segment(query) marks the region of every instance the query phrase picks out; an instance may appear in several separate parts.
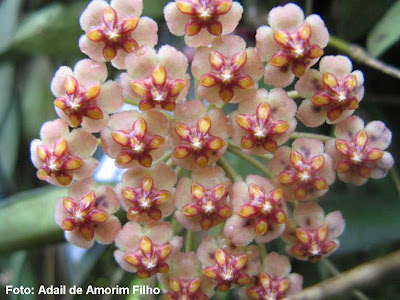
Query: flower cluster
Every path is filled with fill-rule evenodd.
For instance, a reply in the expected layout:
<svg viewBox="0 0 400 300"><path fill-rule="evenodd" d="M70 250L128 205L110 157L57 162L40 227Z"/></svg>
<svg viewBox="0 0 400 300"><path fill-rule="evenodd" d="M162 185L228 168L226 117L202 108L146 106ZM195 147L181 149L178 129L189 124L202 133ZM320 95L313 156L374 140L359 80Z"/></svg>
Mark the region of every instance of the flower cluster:
<svg viewBox="0 0 400 300"><path fill-rule="evenodd" d="M158 40L156 21L142 16L143 0L92 0L81 16L80 24L84 33L79 42L80 50L91 58L78 61L73 70L65 65L57 71L51 84L58 119L44 123L39 138L31 142L31 159L37 170L37 177L54 185L69 186L69 196L57 200L55 218L69 242L83 248L89 248L96 242L117 245L113 256L121 268L142 278L156 276L163 286L165 299L209 299L217 288L221 292L240 286L239 294L255 299L282 299L301 290L303 278L291 271L289 258L274 252L267 255L263 246L281 237L285 242L287 253L297 259L315 262L337 250L345 222L339 210L325 215L317 200L326 193L337 177L344 182L362 186L370 178L383 178L395 162L390 153L385 151L391 141L391 133L383 122L373 121L364 126L364 120L353 115L364 95L363 73L352 70L351 60L343 56L322 56L330 37L322 19L316 15L305 17L301 8L292 3L272 9L268 16L268 24L257 29L256 48L247 47L245 39L233 34L243 13L242 5L232 0L174 0L164 10L169 30L177 36L185 36L186 46L193 47L194 55L190 60L181 52L168 44L154 50ZM93 157L98 145L125 172L117 186L97 186L91 178L99 162ZM259 169L263 175L248 175L244 181L225 155L227 151L244 159ZM297 124L296 118L308 127L317 127L324 123L335 124L333 137L294 134ZM284 89L296 79L295 89L303 100L299 107ZM123 72L114 80L107 80L107 61ZM125 211L124 226L114 214L121 207ZM258 88L261 78L273 89ZM137 108L121 111L124 101ZM184 229L186 233L185 244L186 252L182 252L183 239L180 235ZM190 90L194 91L197 100L187 99ZM232 108L227 115L223 108L227 104ZM197 251L192 247L194 230ZM319 61L319 70L310 68ZM189 75L189 60L193 77Z"/></svg>

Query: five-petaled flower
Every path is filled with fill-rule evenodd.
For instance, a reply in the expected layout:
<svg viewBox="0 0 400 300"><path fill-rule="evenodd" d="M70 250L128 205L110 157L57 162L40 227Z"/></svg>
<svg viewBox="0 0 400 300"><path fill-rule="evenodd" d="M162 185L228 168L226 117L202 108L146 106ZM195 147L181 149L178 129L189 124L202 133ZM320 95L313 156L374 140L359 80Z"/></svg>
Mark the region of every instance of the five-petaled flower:
<svg viewBox="0 0 400 300"><path fill-rule="evenodd" d="M302 289L303 277L296 273L290 273L291 269L290 262L288 258L275 252L272 252L266 256L263 261L263 268L261 273L256 276L257 280L251 287L247 289L247 295L254 299L283 299L287 296L295 294Z"/></svg>
<svg viewBox="0 0 400 300"><path fill-rule="evenodd" d="M374 121L369 123L364 127L364 122L360 117L352 116L336 125L334 132L337 139L328 141L326 145L326 150L330 155L334 162L338 178L344 182L349 182L355 185L361 185L367 182L369 177L377 179L382 178L388 173L394 163L393 156L388 152L383 150L390 146L392 135L390 131L382 121Z"/></svg>
<svg viewBox="0 0 400 300"><path fill-rule="evenodd" d="M269 62L265 68L264 80L266 84L282 87L288 86L293 81L294 77L302 77L307 70L316 63L323 54L323 49L328 43L329 35L324 23L320 17L314 14L309 16L304 20L304 14L301 8L295 4L289 3L287 5L273 8L268 15L268 21L270 26L261 26L257 31L256 37L258 50L262 60Z"/></svg>
<svg viewBox="0 0 400 300"><path fill-rule="evenodd" d="M117 113L112 116L108 123L108 127L102 130L101 135L101 140L106 154L113 158L116 158L117 167L126 168L132 167L133 163L136 161L141 165L145 167L150 167L154 161L160 158L167 150L165 138L167 123L167 119L162 113L155 111L151 111L140 113L133 111L124 111L126 112Z"/></svg>
<svg viewBox="0 0 400 300"><path fill-rule="evenodd" d="M230 196L233 205L234 215L225 222L224 233L237 246L247 245L255 238L257 243L265 243L277 238L283 233L287 217L286 210L286 206L283 200L283 191L275 187L270 180L256 175L248 175L245 182L241 181L234 184L231 191Z"/></svg>
<svg viewBox="0 0 400 300"><path fill-rule="evenodd" d="M192 181L188 178L181 178L176 189L176 206L178 210L175 213L176 220L183 226L189 230L195 231L206 230L222 222L232 215L232 210L227 197L231 184L230 180L226 178L223 170L218 167L208 167L210 168L199 169L192 172Z"/></svg>
<svg viewBox="0 0 400 300"><path fill-rule="evenodd" d="M364 80L362 72L357 70L352 72L352 63L346 56L326 56L321 59L319 71L312 69L307 71L305 75L297 82L295 86L301 97L307 98L300 106L297 116L306 126L315 127L322 125L325 121L329 124L335 124L351 115L358 106L364 95Z"/></svg>
<svg viewBox="0 0 400 300"><path fill-rule="evenodd" d="M174 171L163 162L157 162L148 168L137 166L128 170L123 174L121 182L121 205L127 212L127 218L131 221L135 221L139 223L147 223L153 220L157 221L172 214L174 207L174 185L176 181L176 176Z"/></svg>
<svg viewBox="0 0 400 300"><path fill-rule="evenodd" d="M188 63L187 59L183 53L170 46L166 45L160 48L158 52L151 48L144 49L141 53L133 53L126 58L126 64L127 72L122 74L120 78L123 88L124 96L134 101L139 101L139 110L149 110L155 107L160 107L165 110L170 111L174 111L176 102L181 102L186 96L190 85L189 76L187 73Z"/></svg>
<svg viewBox="0 0 400 300"><path fill-rule="evenodd" d="M147 278L159 273L167 273L169 269L168 261L179 251L182 245L182 237L173 237L173 232L171 224L167 222L153 222L143 227L135 222L128 222L118 234L115 240L116 244L119 249L114 252L114 256L119 265L126 271L137 273L139 278Z"/></svg>
<svg viewBox="0 0 400 300"><path fill-rule="evenodd" d="M169 273L159 274L158 278L163 287L167 291L163 296L164 299L169 300L179 300L183 299L204 300L211 298L214 293L215 283L210 279L203 275L200 261L195 252L190 252L186 253L177 253L171 260Z"/></svg>
<svg viewBox="0 0 400 300"><path fill-rule="evenodd" d="M75 66L74 70L65 66L59 68L54 77L51 86L53 94L57 97L54 103L56 111L59 117L65 120L70 126L75 127L81 126L86 130L90 132L97 132L103 129L107 124L108 118L108 114L115 113L123 104L122 89L119 84L113 81L109 81L105 82L107 77L107 69L105 64L96 62L89 59L85 59L78 62Z"/></svg>
<svg viewBox="0 0 400 300"><path fill-rule="evenodd" d="M193 169L202 168L214 164L225 151L227 147L228 130L229 131L227 118L221 109L215 108L208 111L203 103L197 100L192 100L178 105L175 112L175 119L171 122L169 132L170 142L170 146L173 150L173 158L176 165L189 169Z"/></svg>
<svg viewBox="0 0 400 300"><path fill-rule="evenodd" d="M60 198L56 204L55 217L56 223L64 230L67 241L82 248L89 248L93 246L95 240L100 243L105 244L109 244L113 242L116 235L121 229L121 224L117 217L112 215L119 209L119 202L114 189L108 186L101 186L96 189L95 182L90 177L70 185L69 197Z"/></svg>
<svg viewBox="0 0 400 300"><path fill-rule="evenodd" d="M314 263L318 261L321 257L328 256L336 250L340 242L336 238L342 234L344 230L345 224L342 214L338 211L332 212L325 216L321 207L314 202L302 202L293 210L293 220L287 225L286 230L283 236L284 240L288 243L287 250L289 254L300 260L307 260Z"/></svg>
<svg viewBox="0 0 400 300"><path fill-rule="evenodd" d="M158 30L157 23L153 20L147 17L140 17L143 9L143 0L112 0L110 6L106 1L100 0L93 0L82 14L80 18L80 24L85 33L80 39L79 44L81 51L89 56L90 58L99 62L111 61L114 67L121 69L125 69L125 58L128 54L144 47L153 47L158 43L158 38L157 34Z"/></svg>
<svg viewBox="0 0 400 300"><path fill-rule="evenodd" d="M238 2L230 0L176 0L167 5L164 10L165 17L169 30L175 35L180 36L185 35L185 41L188 46L193 47L208 46L217 37L223 34L228 34L233 32L237 26L242 16L243 8Z"/></svg>
<svg viewBox="0 0 400 300"><path fill-rule="evenodd" d="M283 188L287 199L292 199L294 195L296 200L308 200L317 198L323 195L328 191L328 187L335 181L335 174L332 160L328 154L324 153L324 145L321 141L314 139L301 138L294 141L291 150L288 146L283 146L279 148L270 162L269 166L273 175L277 177Z"/></svg>
<svg viewBox="0 0 400 300"><path fill-rule="evenodd" d="M263 154L276 151L277 147L285 143L290 137L296 128L297 122L294 117L297 107L294 101L288 96L284 90L280 89L275 89L269 92L264 89L259 89L255 100L247 99L240 103L238 110L232 113L230 122L231 130L231 135L234 142L240 145L243 151L249 154Z"/></svg>
<svg viewBox="0 0 400 300"><path fill-rule="evenodd" d="M199 83L197 90L198 94L209 102L214 104L227 102L236 103L248 99L254 99L256 95L257 85L257 81L261 79L262 75L262 63L256 49L252 48L246 48L246 43L240 36L224 36L214 40L211 48L207 47L202 47L197 50L192 65L192 72L195 78Z"/></svg>
<svg viewBox="0 0 400 300"><path fill-rule="evenodd" d="M80 180L91 176L98 165L98 161L91 157L97 149L97 139L82 128L76 129L70 132L67 123L61 119L45 122L40 131L41 140L37 139L33 140L30 147L31 155L31 159L33 163L38 170L37 175L40 180L45 180L52 184L66 186L70 184L73 179Z"/></svg>

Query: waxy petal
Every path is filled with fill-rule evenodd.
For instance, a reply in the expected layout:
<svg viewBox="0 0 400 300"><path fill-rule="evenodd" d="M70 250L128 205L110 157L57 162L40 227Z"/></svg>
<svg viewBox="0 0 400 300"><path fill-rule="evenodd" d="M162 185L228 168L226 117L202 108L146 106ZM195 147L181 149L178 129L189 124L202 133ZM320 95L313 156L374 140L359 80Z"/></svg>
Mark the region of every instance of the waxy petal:
<svg viewBox="0 0 400 300"><path fill-rule="evenodd" d="M154 83L159 86L163 86L166 82L167 78L167 74L166 70L162 65L158 64L154 69L151 76Z"/></svg>
<svg viewBox="0 0 400 300"><path fill-rule="evenodd" d="M95 223L102 223L108 220L109 219L109 215L104 211L99 209L97 209L90 211L90 213L86 217L88 221Z"/></svg>
<svg viewBox="0 0 400 300"><path fill-rule="evenodd" d="M90 224L85 223L80 225L79 230L82 236L85 240L90 241L93 239L94 235L94 230L92 225Z"/></svg>
<svg viewBox="0 0 400 300"><path fill-rule="evenodd" d="M219 70L223 67L225 62L225 58L220 52L213 50L211 52L210 50L209 59L210 63L213 68Z"/></svg>

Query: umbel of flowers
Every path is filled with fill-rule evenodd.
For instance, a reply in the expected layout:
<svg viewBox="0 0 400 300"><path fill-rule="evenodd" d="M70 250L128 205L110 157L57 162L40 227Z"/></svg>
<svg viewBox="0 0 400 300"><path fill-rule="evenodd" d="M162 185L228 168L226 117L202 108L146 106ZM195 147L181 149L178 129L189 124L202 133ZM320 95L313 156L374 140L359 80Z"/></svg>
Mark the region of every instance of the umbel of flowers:
<svg viewBox="0 0 400 300"><path fill-rule="evenodd" d="M79 42L80 49L90 57L77 62L74 68L60 67L51 84L58 119L43 124L39 138L31 142L31 159L37 170L37 177L54 185L69 187L69 195L57 201L55 221L64 231L69 242L83 248L90 248L96 242L117 245L113 256L121 268L142 278L157 276L165 292L164 299L209 299L216 289L223 292L238 287L240 295L256 299L281 299L302 289L302 275L292 273L289 260L284 253L265 254L265 246L281 237L286 243L286 254L298 259L315 262L337 250L345 222L339 210L325 214L317 202L327 192L337 177L348 184L363 185L370 178L378 179L386 175L394 163L393 157L386 151L391 141L391 132L381 121L374 121L365 125L362 119L354 115L364 95L362 71L353 71L351 61L345 56L323 56L330 34L318 15L305 16L300 7L291 3L271 10L266 21L256 32L257 48L249 48L244 39L233 34L244 11L240 4L231 0L174 0L163 9L168 26L173 35L185 36L185 43L195 50L191 68L193 79L189 74L189 61L182 52L169 45L157 46L157 23L142 14L143 0L92 0L81 16L80 24L84 32ZM125 172L117 186L97 186L92 178L98 163L93 157L98 145ZM307 127L317 127L326 122L335 126L332 137L292 138L298 122L295 117ZM249 175L243 179L224 155L228 150L257 167L263 175ZM295 87L302 100L297 104L284 89L298 77ZM107 80L107 62L122 72L115 80ZM124 100L137 108L120 112ZM127 217L120 220L114 215L121 206ZM258 88L261 80L274 87L269 90ZM229 103L234 110L227 115L222 108ZM193 231L197 232L195 249L193 241ZM189 89L196 93L188 99ZM311 69L319 60L319 69Z"/></svg>

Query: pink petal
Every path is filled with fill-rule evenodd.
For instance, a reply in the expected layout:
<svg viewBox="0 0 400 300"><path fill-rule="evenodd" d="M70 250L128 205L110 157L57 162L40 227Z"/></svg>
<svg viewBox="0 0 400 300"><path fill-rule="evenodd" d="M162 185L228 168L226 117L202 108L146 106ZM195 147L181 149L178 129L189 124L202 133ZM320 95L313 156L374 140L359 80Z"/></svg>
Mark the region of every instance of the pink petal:
<svg viewBox="0 0 400 300"><path fill-rule="evenodd" d="M61 226L65 218L69 216L69 215L65 209L63 203L63 198L61 198L57 200L55 207L55 221L57 225Z"/></svg>
<svg viewBox="0 0 400 300"><path fill-rule="evenodd" d="M340 117L333 121L330 121L327 117L326 123L330 125L336 124L342 121L347 119L349 117L354 113L354 110L345 110L340 116Z"/></svg>
<svg viewBox="0 0 400 300"><path fill-rule="evenodd" d="M352 63L348 57L340 55L336 55L338 56L325 56L321 59L320 64L320 72L329 72L335 75L338 79L342 80L351 73L352 69Z"/></svg>
<svg viewBox="0 0 400 300"><path fill-rule="evenodd" d="M279 68L272 66L268 63L265 68L264 75L264 82L269 85L271 85L277 87L285 87L292 83L294 79L294 75L290 69L291 68Z"/></svg>
<svg viewBox="0 0 400 300"><path fill-rule="evenodd" d="M338 173L338 177L341 181L346 183L350 183L356 186L360 186L365 184L365 183L369 180L358 175L358 173L354 171L348 171L350 172L342 173Z"/></svg>
<svg viewBox="0 0 400 300"><path fill-rule="evenodd" d="M168 222L154 222L143 227L143 234L147 236L156 244L161 245L171 240L173 236L173 232L172 225Z"/></svg>
<svg viewBox="0 0 400 300"><path fill-rule="evenodd" d="M83 129L79 128L73 130L69 135L67 139L69 151L74 155L76 155L82 158L85 158L93 155L97 148L97 138Z"/></svg>
<svg viewBox="0 0 400 300"><path fill-rule="evenodd" d="M394 164L394 159L392 155L388 152L384 152L384 154L382 158L377 161L371 163L370 168L371 166L371 178L378 179L385 177Z"/></svg>
<svg viewBox="0 0 400 300"><path fill-rule="evenodd" d="M342 121L336 125L334 130L334 134L337 139L343 139L350 142L353 141L353 140L355 136L359 131L364 129L364 122L360 117L356 116L352 116L345 119L347 120Z"/></svg>
<svg viewBox="0 0 400 300"><path fill-rule="evenodd" d="M65 237L68 242L77 246L81 248L87 249L92 247L94 244L94 239L90 240L92 241L87 241L87 240L83 238L78 229L76 229L72 231L65 231Z"/></svg>
<svg viewBox="0 0 400 300"><path fill-rule="evenodd" d="M182 79L187 71L188 65L188 60L184 54L173 47L168 45L163 45L158 52L158 59L160 64L164 66L167 72L169 77L178 79Z"/></svg>
<svg viewBox="0 0 400 300"><path fill-rule="evenodd" d="M133 91L130 85L131 78L127 72L120 74L119 81L121 85L123 91L123 95L124 97L138 102L139 101L142 99L142 96Z"/></svg>
<svg viewBox="0 0 400 300"><path fill-rule="evenodd" d="M91 26L97 26L102 24L102 18L104 9L108 7L109 6L107 2L102 0L93 0L95 1L90 2L86 9L83 12L79 20L82 30L87 31L89 30Z"/></svg>
<svg viewBox="0 0 400 300"><path fill-rule="evenodd" d="M316 94L319 91L323 89L322 82L322 72L318 72L317 70L311 69L310 69L298 80L295 86L296 91L299 93L302 98L310 98ZM327 56L323 58L324 60Z"/></svg>
<svg viewBox="0 0 400 300"><path fill-rule="evenodd" d="M357 79L357 85L353 93L356 98L360 100L358 101L361 102L361 101L364 96L365 89L363 85L364 83L364 77L362 72L358 70L355 71L351 73L351 74L355 75Z"/></svg>
<svg viewBox="0 0 400 300"><path fill-rule="evenodd" d="M280 237L281 237L284 232L285 228L285 226L284 224L280 224L272 223L269 228L267 232L264 235L260 236L256 235L255 238L256 243L267 243Z"/></svg>
<svg viewBox="0 0 400 300"><path fill-rule="evenodd" d="M331 139L325 143L325 152L330 156L333 161L334 165L336 165L338 161L342 159L342 156L339 151L337 151L335 144L335 139Z"/></svg>
<svg viewBox="0 0 400 300"><path fill-rule="evenodd" d="M176 106L175 115L175 119L178 121L185 123L190 126L195 126L198 119L202 118L206 113L206 108L204 104L200 101L198 100L192 100L181 103Z"/></svg>
<svg viewBox="0 0 400 300"><path fill-rule="evenodd" d="M79 61L78 61L74 68L74 72L75 76L80 85L86 86L86 85L95 83L100 84L104 83L107 78L108 73L106 65L103 63L99 63L89 59L84 59Z"/></svg>
<svg viewBox="0 0 400 300"><path fill-rule="evenodd" d="M135 52L131 53L127 56L125 61L127 70L129 75L131 79L144 78L148 78L151 74L154 68L157 64L157 55L154 49L149 47L143 47L139 52Z"/></svg>
<svg viewBox="0 0 400 300"><path fill-rule="evenodd" d="M208 116L209 116L211 121L211 125L210 134L221 138L224 140L227 140L229 136L229 131L228 120L222 109L216 108L214 108L208 112Z"/></svg>
<svg viewBox="0 0 400 300"><path fill-rule="evenodd" d="M254 48L249 48L246 50L247 54L247 63L243 70L243 72L247 73L250 77L252 77L255 82L260 80L262 78L263 74L263 64L259 55L256 49Z"/></svg>
<svg viewBox="0 0 400 300"><path fill-rule="evenodd" d="M296 115L297 106L293 99L291 99L283 89L279 88L275 88L269 92L268 99L267 99L271 107L272 115L273 120L288 120Z"/></svg>
<svg viewBox="0 0 400 300"><path fill-rule="evenodd" d="M95 227L95 237L96 241L102 244L111 244L122 227L120 221L115 216L111 216L110 219L103 223L99 224Z"/></svg>
<svg viewBox="0 0 400 300"><path fill-rule="evenodd" d="M329 33L326 27L324 22L319 15L313 14L309 16L308 16L305 21L309 23L311 25L311 29L312 33L310 38L310 42L311 44L315 44L321 47L321 48L325 48L327 46L329 39Z"/></svg>
<svg viewBox="0 0 400 300"><path fill-rule="evenodd" d="M202 277L201 264L195 252L190 252L188 253L177 253L171 261L169 276L177 276L183 279L191 279L195 277Z"/></svg>
<svg viewBox="0 0 400 300"><path fill-rule="evenodd" d="M51 90L54 96L57 97L65 95L65 84L66 78L69 76L73 76L74 74L70 67L62 66L57 71L51 83Z"/></svg>
<svg viewBox="0 0 400 300"><path fill-rule="evenodd" d="M233 2L232 6L229 12L219 17L219 21L220 21L223 27L223 34L229 34L233 32L236 28L238 25L240 20L241 20L243 13L243 7L238 2L234 1Z"/></svg>
<svg viewBox="0 0 400 300"><path fill-rule="evenodd" d="M330 213L326 216L324 224L325 223L328 227L328 239L332 240L338 237L344 232L345 226L345 222L342 215L340 211L335 211Z"/></svg>
<svg viewBox="0 0 400 300"><path fill-rule="evenodd" d="M299 109L297 113L297 117L302 123L308 127L314 128L319 126L321 125L326 121L327 117L327 109L316 106L308 99L305 99L300 105Z"/></svg>
<svg viewBox="0 0 400 300"><path fill-rule="evenodd" d="M210 69L209 56L210 50L206 47L200 47L202 48L197 48L193 59L191 67L192 67L192 73L195 78L198 79L204 74L208 72Z"/></svg>
<svg viewBox="0 0 400 300"><path fill-rule="evenodd" d="M210 88L207 88L200 85L198 85L197 90L198 93L202 98L206 99L209 103L214 104L219 104L223 103L223 102L219 95L219 88L218 86ZM236 88L234 90L234 95L232 99L231 98L230 103L238 103L246 99L255 99L257 91L257 87L255 86L254 88L245 90L240 89Z"/></svg>
<svg viewBox="0 0 400 300"><path fill-rule="evenodd" d="M38 169L43 165L43 163L40 158L37 152L37 148L38 146L43 144L40 139L36 139L32 141L30 145L30 157L32 162L34 166Z"/></svg>
<svg viewBox="0 0 400 300"><path fill-rule="evenodd" d="M300 275L296 273L293 273L289 275L288 278L290 281L289 287L286 293L288 295L293 295L301 291L302 290L303 282L303 277Z"/></svg>
<svg viewBox="0 0 400 300"><path fill-rule="evenodd" d="M119 48L115 57L111 61L112 65L117 69L121 70L125 70L126 68L126 62L125 64L126 58L129 54L130 53L125 52L123 49Z"/></svg>
<svg viewBox="0 0 400 300"><path fill-rule="evenodd" d="M304 14L301 8L297 5L293 3L289 3L284 6L274 7L269 13L268 18L268 22L272 28L276 28L285 29L293 32L293 31L297 30L299 26L303 23L304 19Z"/></svg>
<svg viewBox="0 0 400 300"><path fill-rule="evenodd" d="M40 130L40 137L42 141L45 145L53 147L56 142L61 138L67 138L69 131L68 126L66 122L60 119L55 119L57 120L49 121L45 122L42 126Z"/></svg>
<svg viewBox="0 0 400 300"><path fill-rule="evenodd" d="M83 195L92 190L95 190L96 185L93 179L94 178L87 178L79 181L73 182L69 189L69 196L73 198L77 201L81 199Z"/></svg>
<svg viewBox="0 0 400 300"><path fill-rule="evenodd" d="M114 257L116 261L122 269L126 271L126 272L135 273L137 270L134 266L126 262L123 258L125 254L125 253L120 250L115 250L114 253Z"/></svg>
<svg viewBox="0 0 400 300"><path fill-rule="evenodd" d="M290 148L286 146L280 146L274 154L273 158L270 160L268 166L273 176L276 176L285 169L291 166L289 159L291 148Z"/></svg>
<svg viewBox="0 0 400 300"><path fill-rule="evenodd" d="M234 215L228 219L225 224L224 231L224 235L230 239L234 245L239 246L245 246L251 243L255 236L254 227L253 223L249 220L240 217L236 215Z"/></svg>
<svg viewBox="0 0 400 300"><path fill-rule="evenodd" d="M79 180L84 179L88 177L92 176L97 167L99 163L97 160L92 157L88 157L90 158L84 159L83 165L78 169L73 171L73 176L75 180Z"/></svg>
<svg viewBox="0 0 400 300"><path fill-rule="evenodd" d="M93 60L97 61L98 62L105 62L105 57L104 59L103 53L104 43L102 42L94 42L90 40L84 35L83 34L79 40L79 47L82 52L87 55Z"/></svg>
<svg viewBox="0 0 400 300"><path fill-rule="evenodd" d="M195 232L202 231L202 229L200 225L200 216L191 217L187 217L182 214L180 210L177 210L174 215L175 218L178 223L183 227L188 230Z"/></svg>
<svg viewBox="0 0 400 300"><path fill-rule="evenodd" d="M324 145L322 141L315 139L303 138L299 138L294 141L292 145L292 149L301 153L306 160L308 160L317 155L323 154L324 150Z"/></svg>
<svg viewBox="0 0 400 300"><path fill-rule="evenodd" d="M200 32L197 34L193 36L189 36L185 35L185 42L187 46L196 48L198 47L207 46L211 44L215 38L215 36L210 34L206 28L202 28Z"/></svg>
<svg viewBox="0 0 400 300"><path fill-rule="evenodd" d="M119 112L112 115L108 123L108 127L112 130L121 130L128 131L132 130L132 126L135 121L140 117L140 113L136 111L132 110L128 110L128 111Z"/></svg>
<svg viewBox="0 0 400 300"><path fill-rule="evenodd" d="M313 202L302 202L294 209L293 214L294 221L302 228L309 229L315 229L319 226L323 224L324 220L324 213L321 207L317 204Z"/></svg>
<svg viewBox="0 0 400 300"><path fill-rule="evenodd" d="M173 257L178 253L179 253L183 245L183 237L177 236L173 236L169 242L171 244L173 248L170 255L169 255L168 259L172 258Z"/></svg>
<svg viewBox="0 0 400 300"><path fill-rule="evenodd" d="M96 189L96 193L97 199L96 204L97 208L103 209L105 211L109 214L113 214L118 211L118 210L120 206L119 200L116 192L113 187L107 186L101 186Z"/></svg>
<svg viewBox="0 0 400 300"><path fill-rule="evenodd" d="M190 17L180 12L175 3L171 2L165 6L164 11L165 20L166 20L168 28L172 34L173 34L177 36L181 36L185 35L185 27L186 23L190 20Z"/></svg>
<svg viewBox="0 0 400 300"><path fill-rule="evenodd" d="M122 106L124 102L121 86L116 82L112 81L108 81L104 84L103 84L99 95L96 100L96 102L102 111L108 113L113 113L119 110Z"/></svg>
<svg viewBox="0 0 400 300"><path fill-rule="evenodd" d="M178 182L178 183L176 187L176 193L175 191L176 199L175 204L177 208L178 209L182 208L185 205L192 202L191 186L192 180L186 177L182 177Z"/></svg>
<svg viewBox="0 0 400 300"><path fill-rule="evenodd" d="M224 56L228 56L230 57L237 53L245 50L246 48L246 43L244 39L236 35L228 35L226 36L222 36L215 39L212 45L212 49L221 52Z"/></svg>
<svg viewBox="0 0 400 300"><path fill-rule="evenodd" d="M291 265L289 260L288 257L279 254L275 252L270 252L263 261L263 271L269 274L270 275L280 277L285 277L290 273L291 269Z"/></svg>
<svg viewBox="0 0 400 300"><path fill-rule="evenodd" d="M277 53L280 48L276 42L275 42L273 34L273 30L271 27L267 26L262 26L257 29L256 38L257 49L262 61L269 61L272 56Z"/></svg>
<svg viewBox="0 0 400 300"><path fill-rule="evenodd" d="M138 224L134 222L128 222L123 226L122 230L120 230L115 239L115 243L118 248L123 251L126 252L137 249L139 245L140 240L143 235L142 231L142 227Z"/></svg>
<svg viewBox="0 0 400 300"><path fill-rule="evenodd" d="M107 123L109 119L109 116L106 114L104 114L103 119L98 120L94 120L87 117L83 117L82 123L81 125L83 129L90 133L95 133L99 132L107 126Z"/></svg>
<svg viewBox="0 0 400 300"><path fill-rule="evenodd" d="M121 146L115 142L113 138L112 139L111 130L107 127L102 130L100 134L101 136L101 142L103 149L107 156L108 156L115 159L120 151L121 150Z"/></svg>
<svg viewBox="0 0 400 300"><path fill-rule="evenodd" d="M192 172L192 178L194 182L199 183L205 187L207 189L211 189L217 185L221 184L225 184L227 187L227 191L229 191L229 187L231 184L230 180L226 177L224 172L222 168L221 168L217 166L213 167L210 167L196 170Z"/></svg>
<svg viewBox="0 0 400 300"><path fill-rule="evenodd" d="M391 131L387 128L383 122L379 121L372 121L366 125L365 130L367 132L369 140L369 146L378 148L382 150L388 148L390 144L392 139L392 135Z"/></svg>
<svg viewBox="0 0 400 300"><path fill-rule="evenodd" d="M214 255L215 251L218 249L218 245L216 240L213 236L209 235L202 240L197 249L197 255L203 266L203 267L208 266L215 264Z"/></svg>
<svg viewBox="0 0 400 300"><path fill-rule="evenodd" d="M118 17L122 19L128 16L139 16L142 14L143 8L143 0L112 0L110 4L117 12L118 13Z"/></svg>
<svg viewBox="0 0 400 300"><path fill-rule="evenodd" d="M158 42L158 27L156 22L152 19L144 16L140 18L139 22L136 28L132 33L132 38L136 40L138 43L140 48L142 46L154 47Z"/></svg>

